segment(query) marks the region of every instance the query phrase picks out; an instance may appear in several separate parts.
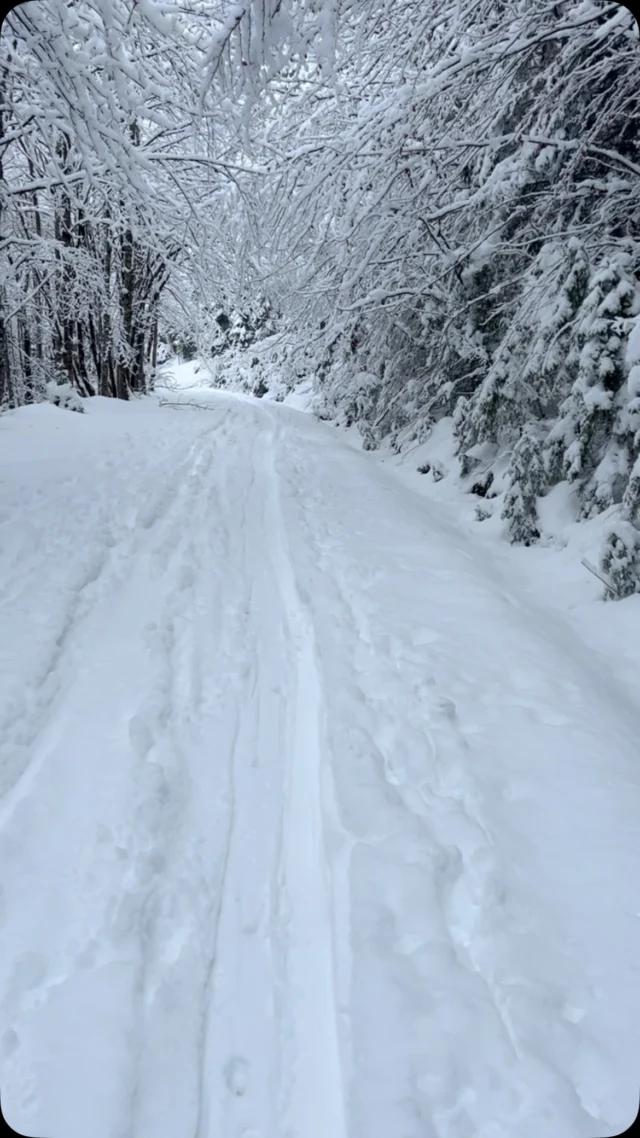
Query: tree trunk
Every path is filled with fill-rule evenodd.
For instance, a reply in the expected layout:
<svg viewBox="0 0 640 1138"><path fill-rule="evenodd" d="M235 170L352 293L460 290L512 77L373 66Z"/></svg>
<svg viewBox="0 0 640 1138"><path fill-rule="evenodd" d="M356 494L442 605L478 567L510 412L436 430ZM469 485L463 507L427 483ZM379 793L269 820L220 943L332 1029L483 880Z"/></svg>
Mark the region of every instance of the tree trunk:
<svg viewBox="0 0 640 1138"><path fill-rule="evenodd" d="M62 382L68 382L78 386L74 366L74 322L72 315L73 300L72 295L73 271L70 259L70 252L72 245L72 218L71 201L65 189L57 190L54 228L56 240L58 244L57 255L61 264L57 300L57 332L55 340L55 360L58 377ZM62 133L55 148L64 173L68 172L68 162L70 143L69 137Z"/></svg>
<svg viewBox="0 0 640 1138"><path fill-rule="evenodd" d="M13 404L13 397L8 350L8 338L5 320L6 302L6 294L4 288L0 290L0 407ZM2 70L0 85L0 226L2 222L2 217L4 186L4 174L2 160L4 132L4 113L3 109L6 99L6 69Z"/></svg>
<svg viewBox="0 0 640 1138"><path fill-rule="evenodd" d="M112 237L110 225L111 216L108 205L105 212L105 248L103 268L104 276L105 308L100 321L99 348L100 360L99 369L99 394L108 397L116 397L116 387L113 366L113 354L111 316L109 308L111 298L112 282Z"/></svg>
<svg viewBox="0 0 640 1138"><path fill-rule="evenodd" d="M132 334L133 314L133 236L130 229L126 229L122 235L120 245L120 295L119 299L124 341L120 348L120 358L118 362L117 377L117 397L121 399L128 399L129 393L133 386L133 374L134 368Z"/></svg>

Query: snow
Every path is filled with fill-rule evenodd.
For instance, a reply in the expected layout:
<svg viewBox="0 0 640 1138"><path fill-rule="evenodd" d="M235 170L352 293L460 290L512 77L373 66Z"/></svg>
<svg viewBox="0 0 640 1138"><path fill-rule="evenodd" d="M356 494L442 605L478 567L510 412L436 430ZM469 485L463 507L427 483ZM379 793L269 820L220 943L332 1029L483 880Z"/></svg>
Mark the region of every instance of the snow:
<svg viewBox="0 0 640 1138"><path fill-rule="evenodd" d="M633 365L640 363L640 317L635 316L631 330L628 337L625 357L628 364Z"/></svg>
<svg viewBox="0 0 640 1138"><path fill-rule="evenodd" d="M430 456L451 468L450 420L410 454L362 453L355 439L296 407L199 388L202 372L187 364L172 367L176 390L126 404L91 398L83 416L46 404L0 417L0 1082L4 1115L18 1132L64 1138L362 1138L603 1138L626 1129L637 1111L640 998L638 699L640 596L604 606L599 583L579 563L607 518L576 524L570 488L559 488L540 503L546 544L524 552L503 544L497 515L478 525L472 496L415 470Z"/></svg>

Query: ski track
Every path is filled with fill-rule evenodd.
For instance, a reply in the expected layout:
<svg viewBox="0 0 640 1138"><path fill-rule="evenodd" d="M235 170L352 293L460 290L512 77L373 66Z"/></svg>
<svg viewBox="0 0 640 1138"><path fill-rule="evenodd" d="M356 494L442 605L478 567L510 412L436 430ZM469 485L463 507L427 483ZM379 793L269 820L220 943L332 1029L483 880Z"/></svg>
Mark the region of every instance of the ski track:
<svg viewBox="0 0 640 1138"><path fill-rule="evenodd" d="M323 761L324 738L322 727L323 690L312 623L298 589L279 498L274 449L280 438L268 438L266 481L270 491L268 531L271 539L272 556L283 604L288 640L295 653L293 728L289 742L284 801L286 816L281 855L280 888L290 915L285 934L285 960L295 1048L291 1066L292 1081L289 1128L292 1138L303 1134L309 1138L321 1138L329 1133L337 1138L346 1137L345 1105L341 1071L336 996L336 964L334 959L333 914L324 819L323 774L331 769Z"/></svg>
<svg viewBox="0 0 640 1138"><path fill-rule="evenodd" d="M631 1039L640 1004L633 989L623 1001L618 976L640 966L637 901L630 883L624 913L610 889L637 861L638 778L633 765L639 708L583 654L575 631L545 612L439 513L299 412L216 396L207 412L151 413L89 458L89 478L64 475L50 488L26 470L22 524L0 500L0 565L8 634L22 622L27 632L6 655L8 682L0 708L0 930L13 951L0 954L0 1081L5 1112L16 1127L55 1138L190 1138L578 1138L618 1132L634 1109L638 1065L616 1038ZM52 515L43 536L50 572L43 576L37 529L44 502ZM502 648L483 642L489 618ZM514 740L529 734L523 757L514 752Z"/></svg>
<svg viewBox="0 0 640 1138"><path fill-rule="evenodd" d="M334 995L332 924L325 865L320 779L322 758L319 720L322 696L310 623L298 595L280 511L271 437L257 445L248 506L240 524L248 544L246 563L256 567L246 614L252 618L251 650L254 661L244 693L242 725L233 760L234 818L226 875L233 884L223 898L213 978L206 1063L208 1092L207 1125L199 1133L291 1138L346 1134Z"/></svg>

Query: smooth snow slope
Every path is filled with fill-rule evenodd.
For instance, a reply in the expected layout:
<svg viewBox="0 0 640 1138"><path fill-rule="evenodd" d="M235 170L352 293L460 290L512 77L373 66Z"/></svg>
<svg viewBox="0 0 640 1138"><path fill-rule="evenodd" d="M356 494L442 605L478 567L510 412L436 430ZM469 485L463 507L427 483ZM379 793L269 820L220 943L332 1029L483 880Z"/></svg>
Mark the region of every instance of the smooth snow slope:
<svg viewBox="0 0 640 1138"><path fill-rule="evenodd" d="M583 647L575 630L515 581L506 589L486 547L475 546L437 503L424 501L327 427L294 409L206 392L185 392L201 409L90 400L84 417L42 405L0 418L0 1087L4 1112L17 1131L47 1138L601 1138L624 1131L636 1113L640 1080L640 706Z"/></svg>

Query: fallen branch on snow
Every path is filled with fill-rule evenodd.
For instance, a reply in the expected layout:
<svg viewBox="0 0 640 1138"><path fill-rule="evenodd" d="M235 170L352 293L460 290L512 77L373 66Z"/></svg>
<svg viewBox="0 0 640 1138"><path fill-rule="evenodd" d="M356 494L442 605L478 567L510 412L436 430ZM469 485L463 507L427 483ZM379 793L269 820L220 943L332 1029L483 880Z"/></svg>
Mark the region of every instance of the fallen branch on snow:
<svg viewBox="0 0 640 1138"><path fill-rule="evenodd" d="M581 563L585 568L602 582L610 593L620 596L619 591L611 581L610 581L585 558L581 558Z"/></svg>
<svg viewBox="0 0 640 1138"><path fill-rule="evenodd" d="M212 410L216 409L215 404L203 404L190 401L181 401L175 402L164 399L159 399L159 406L164 406L174 408L193 408L203 410Z"/></svg>

